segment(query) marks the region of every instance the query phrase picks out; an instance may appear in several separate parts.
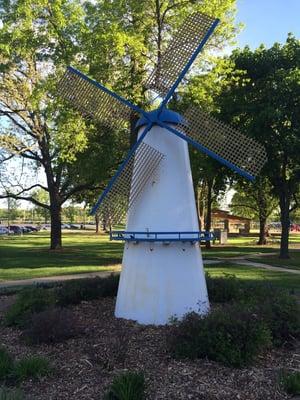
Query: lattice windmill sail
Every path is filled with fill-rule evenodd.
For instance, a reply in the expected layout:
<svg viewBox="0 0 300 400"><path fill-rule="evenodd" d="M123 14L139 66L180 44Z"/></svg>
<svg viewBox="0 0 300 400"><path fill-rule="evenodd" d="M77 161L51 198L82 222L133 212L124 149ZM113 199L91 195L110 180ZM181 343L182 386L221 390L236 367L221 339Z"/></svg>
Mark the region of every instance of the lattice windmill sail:
<svg viewBox="0 0 300 400"><path fill-rule="evenodd" d="M138 139L93 208L92 213L100 213L102 218L111 226L117 224L127 215L126 231L111 231L111 239L125 241L121 276L116 305L116 316L136 320L141 323L152 324L166 324L172 316L182 317L186 312L193 311L203 314L208 311L209 305L199 241L210 239L210 233L199 231L188 149L188 143L250 180L254 179L266 161L266 154L263 146L229 126L194 107L187 110L182 116L166 108L176 89L218 24L218 20L195 12L188 17L172 40L146 83L146 87L157 92L163 99L158 109L150 112L145 111L70 66L59 84L59 93L86 117L93 118L114 129L126 126L132 118L140 117L136 126L139 130Z"/></svg>

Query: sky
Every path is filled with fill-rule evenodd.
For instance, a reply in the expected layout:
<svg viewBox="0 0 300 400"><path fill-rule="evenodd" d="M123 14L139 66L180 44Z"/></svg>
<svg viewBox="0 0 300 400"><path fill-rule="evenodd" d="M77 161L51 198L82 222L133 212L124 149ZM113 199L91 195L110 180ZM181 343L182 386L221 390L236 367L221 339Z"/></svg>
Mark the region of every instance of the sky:
<svg viewBox="0 0 300 400"><path fill-rule="evenodd" d="M298 38L300 38L300 0L238 0L237 5L238 10L237 21L246 24L243 30L238 37L238 47L243 47L248 44L252 49L257 48L263 42L268 48L275 42L285 43L288 33L291 32Z"/></svg>

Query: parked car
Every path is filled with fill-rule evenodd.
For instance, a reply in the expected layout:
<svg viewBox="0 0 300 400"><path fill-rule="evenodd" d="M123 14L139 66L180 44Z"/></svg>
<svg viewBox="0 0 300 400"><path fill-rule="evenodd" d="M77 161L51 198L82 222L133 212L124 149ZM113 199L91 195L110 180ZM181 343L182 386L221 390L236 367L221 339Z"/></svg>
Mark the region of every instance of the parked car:
<svg viewBox="0 0 300 400"><path fill-rule="evenodd" d="M15 225L10 225L9 228L9 230L13 232L15 234L21 234L23 233L23 229L19 226Z"/></svg>
<svg viewBox="0 0 300 400"><path fill-rule="evenodd" d="M4 227L0 227L0 235L4 235L12 233L14 233L8 229L9 228Z"/></svg>
<svg viewBox="0 0 300 400"><path fill-rule="evenodd" d="M61 228L64 229L69 229L72 227L68 224L61 224Z"/></svg>
<svg viewBox="0 0 300 400"><path fill-rule="evenodd" d="M33 226L29 226L27 225L24 227L30 231L30 232L34 232L38 231L38 228Z"/></svg>

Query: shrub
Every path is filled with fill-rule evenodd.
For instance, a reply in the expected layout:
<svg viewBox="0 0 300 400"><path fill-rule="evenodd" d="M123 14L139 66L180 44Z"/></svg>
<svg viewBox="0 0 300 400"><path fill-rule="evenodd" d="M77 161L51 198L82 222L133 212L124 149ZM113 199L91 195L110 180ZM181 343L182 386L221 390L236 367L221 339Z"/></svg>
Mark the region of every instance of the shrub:
<svg viewBox="0 0 300 400"><path fill-rule="evenodd" d="M296 297L286 292L281 292L281 293L271 297L266 297L264 301L257 306L257 311L261 316L261 317L267 324L272 334L274 345L279 346L291 341L296 338L296 339L300 338L300 305Z"/></svg>
<svg viewBox="0 0 300 400"><path fill-rule="evenodd" d="M13 326L24 327L28 321L32 313L39 312L43 311L50 306L55 304L55 297L53 291L36 288L31 288L29 289L25 289L18 293L15 303L9 308L4 317L4 321L7 326Z"/></svg>
<svg viewBox="0 0 300 400"><path fill-rule="evenodd" d="M294 395L300 395L300 372L290 372L284 371L281 373L280 380L280 384L283 389L289 394Z"/></svg>
<svg viewBox="0 0 300 400"><path fill-rule="evenodd" d="M23 400L24 398L22 392L17 389L9 389L4 387L0 387L0 400Z"/></svg>
<svg viewBox="0 0 300 400"><path fill-rule="evenodd" d="M38 378L42 376L46 376L51 373L51 369L48 360L43 357L37 356L29 356L24 358L17 362L16 362L14 370L14 375L17 381L22 381L28 378Z"/></svg>
<svg viewBox="0 0 300 400"><path fill-rule="evenodd" d="M12 373L14 367L14 363L13 359L7 351L6 349L2 348L0 348L0 379L2 380L8 378Z"/></svg>
<svg viewBox="0 0 300 400"><path fill-rule="evenodd" d="M54 343L61 342L73 337L80 333L78 322L72 312L66 309L53 308L32 315L30 323L21 336L27 344Z"/></svg>
<svg viewBox="0 0 300 400"><path fill-rule="evenodd" d="M234 276L228 275L224 277L216 277L212 278L208 273L206 276L206 280L208 292L209 297L211 301L219 303L225 303L234 300L238 298L242 295L241 285L239 280Z"/></svg>
<svg viewBox="0 0 300 400"><path fill-rule="evenodd" d="M108 392L105 397L106 400L141 400L145 399L145 382L144 377L142 373L131 372L127 372L117 377L113 380L113 382Z"/></svg>
<svg viewBox="0 0 300 400"><path fill-rule="evenodd" d="M206 358L217 361L229 366L239 367L250 364L253 362L259 353L269 347L271 343L271 338L269 329L257 316L244 307L231 305L211 312L206 316L202 317L195 313L191 313L186 315L183 320L178 322L174 325L169 338L169 347L175 358Z"/></svg>
<svg viewBox="0 0 300 400"><path fill-rule="evenodd" d="M57 290L57 294L58 304L61 306L65 306L73 304L78 304L82 301L88 301L99 298L104 297L112 297L116 296L118 287L119 279L119 275L112 274L108 277L104 278L95 277L97 278L89 278L81 280L75 280L66 282Z"/></svg>

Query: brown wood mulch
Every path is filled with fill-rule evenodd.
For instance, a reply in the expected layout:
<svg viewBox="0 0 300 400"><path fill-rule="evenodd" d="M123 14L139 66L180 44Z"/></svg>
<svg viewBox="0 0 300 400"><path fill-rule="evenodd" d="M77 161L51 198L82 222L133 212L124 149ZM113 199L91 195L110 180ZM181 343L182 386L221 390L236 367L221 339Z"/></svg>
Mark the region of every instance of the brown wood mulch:
<svg viewBox="0 0 300 400"><path fill-rule="evenodd" d="M171 400L186 400L190 399L209 400L278 400L291 398L278 387L278 374L282 368L299 369L300 355L295 349L272 351L260 358L254 367L243 369L234 369L206 360L188 361L190 360L179 361L172 359L166 350L166 339L167 327L142 326L131 321L117 319L113 316L115 300L106 298L72 307L72 308L85 332L78 337L56 345L25 346L20 339L20 331L0 326L1 342L17 359L25 355L42 355L48 357L54 368L54 375L35 381L27 381L20 386L30 400L101 400L112 380L118 374L127 370L144 372L147 386L147 399L152 400L166 399ZM5 301L2 296L1 301Z"/></svg>

